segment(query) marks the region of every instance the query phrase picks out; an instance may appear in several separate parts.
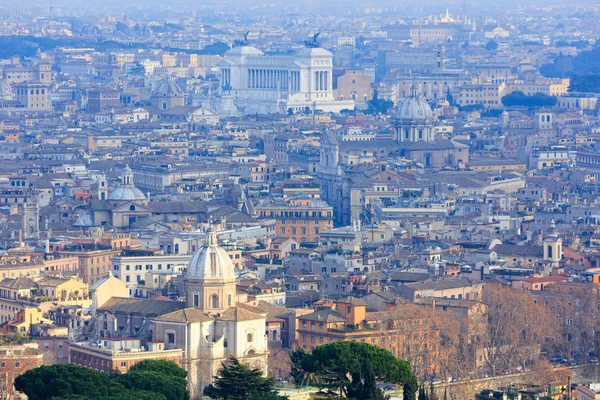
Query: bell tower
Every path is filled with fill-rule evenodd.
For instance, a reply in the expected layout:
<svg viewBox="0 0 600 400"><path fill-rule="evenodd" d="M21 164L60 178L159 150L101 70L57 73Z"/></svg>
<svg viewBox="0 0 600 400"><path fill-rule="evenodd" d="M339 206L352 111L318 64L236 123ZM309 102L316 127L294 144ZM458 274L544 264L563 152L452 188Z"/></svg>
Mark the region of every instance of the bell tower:
<svg viewBox="0 0 600 400"><path fill-rule="evenodd" d="M22 222L24 234L24 239L39 239L40 235L39 226L39 203L36 201L30 201L22 205Z"/></svg>
<svg viewBox="0 0 600 400"><path fill-rule="evenodd" d="M543 260L552 264L552 268L558 267L563 255L562 244L562 240L556 232L555 223L553 219L551 223L551 228L549 233L543 240Z"/></svg>
<svg viewBox="0 0 600 400"><path fill-rule="evenodd" d="M102 176L98 181L98 191L97 195L99 200L107 200L108 198L108 185L107 180L105 176Z"/></svg>

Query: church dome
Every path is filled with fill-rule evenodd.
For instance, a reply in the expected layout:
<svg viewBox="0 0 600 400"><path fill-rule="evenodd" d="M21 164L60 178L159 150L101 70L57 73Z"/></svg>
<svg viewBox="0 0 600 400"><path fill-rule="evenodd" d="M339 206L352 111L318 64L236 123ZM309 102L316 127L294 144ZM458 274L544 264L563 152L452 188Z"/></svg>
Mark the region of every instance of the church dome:
<svg viewBox="0 0 600 400"><path fill-rule="evenodd" d="M127 164L123 171L121 179L122 180L121 185L111 192L109 196L108 200L113 201L143 201L147 199L144 193L133 184L133 174L131 170Z"/></svg>
<svg viewBox="0 0 600 400"><path fill-rule="evenodd" d="M146 197L142 191L134 186L132 187L124 187L122 186L117 188L110 193L109 200L116 201L133 201L146 200Z"/></svg>
<svg viewBox="0 0 600 400"><path fill-rule="evenodd" d="M206 244L199 249L192 257L188 265L187 279L211 280L231 282L236 280L236 276L235 269L230 257L224 249L218 245L216 234L217 233L210 228L207 234Z"/></svg>
<svg viewBox="0 0 600 400"><path fill-rule="evenodd" d="M397 117L404 120L425 120L433 118L433 112L430 106L424 97L416 93L416 89L413 87L409 96L400 100L397 107Z"/></svg>
<svg viewBox="0 0 600 400"><path fill-rule="evenodd" d="M184 92L175 82L170 79L172 78L167 77L159 82L154 93L154 97L179 97L184 96Z"/></svg>

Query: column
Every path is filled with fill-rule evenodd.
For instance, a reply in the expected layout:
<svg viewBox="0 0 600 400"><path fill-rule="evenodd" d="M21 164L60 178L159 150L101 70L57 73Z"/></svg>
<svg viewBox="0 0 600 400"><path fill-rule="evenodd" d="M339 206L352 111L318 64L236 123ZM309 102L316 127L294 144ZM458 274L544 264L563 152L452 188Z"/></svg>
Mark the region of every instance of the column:
<svg viewBox="0 0 600 400"><path fill-rule="evenodd" d="M329 71L326 71L325 74L325 86L324 90L328 91L329 89L330 91L329 82Z"/></svg>

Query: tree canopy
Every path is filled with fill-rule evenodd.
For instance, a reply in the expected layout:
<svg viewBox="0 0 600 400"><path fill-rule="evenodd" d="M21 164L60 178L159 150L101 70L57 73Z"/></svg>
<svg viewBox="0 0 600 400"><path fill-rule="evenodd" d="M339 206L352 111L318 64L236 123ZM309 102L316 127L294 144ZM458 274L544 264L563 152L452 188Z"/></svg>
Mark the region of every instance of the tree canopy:
<svg viewBox="0 0 600 400"><path fill-rule="evenodd" d="M231 400L282 400L286 397L279 396L274 387L276 382L271 378L265 378L262 371L258 368L251 368L241 363L234 357L230 357L227 363L222 363L222 367L214 378L214 382L206 388L204 394L216 399Z"/></svg>
<svg viewBox="0 0 600 400"><path fill-rule="evenodd" d="M558 100L555 96L549 96L541 93L537 93L531 96L527 95L520 91L516 91L502 97L502 104L505 106L518 106L533 107L550 107L556 105Z"/></svg>
<svg viewBox="0 0 600 400"><path fill-rule="evenodd" d="M553 62L541 66L540 71L545 77L560 78L565 78L570 76L579 75L596 74L600 68L600 46L597 46L592 49L587 51L583 51L575 56L570 56L562 54L562 53L555 58Z"/></svg>
<svg viewBox="0 0 600 400"><path fill-rule="evenodd" d="M300 348L291 353L291 359L293 364L292 373L295 383L300 384L311 382L330 394L337 394L343 397L364 399L365 393L370 393L369 398L378 398L381 394L372 388L372 382L376 381L393 383L402 385L412 380L413 376L411 368L408 362L394 357L392 353L382 348L370 344L351 341L342 341L318 346L311 352L307 352Z"/></svg>
<svg viewBox="0 0 600 400"><path fill-rule="evenodd" d="M494 40L490 40L486 43L485 48L485 49L491 51L495 51L497 50L499 46L497 42Z"/></svg>
<svg viewBox="0 0 600 400"><path fill-rule="evenodd" d="M590 75L572 76L569 90L572 92L600 92L600 74L588 74Z"/></svg>
<svg viewBox="0 0 600 400"><path fill-rule="evenodd" d="M24 393L32 400L89 400L101 398L107 400L189 400L189 394L187 390L186 372L173 362L162 361L143 361L139 367L133 367L131 371L124 374L108 374L96 371L86 367L68 364L44 366L30 370L15 379L15 389Z"/></svg>

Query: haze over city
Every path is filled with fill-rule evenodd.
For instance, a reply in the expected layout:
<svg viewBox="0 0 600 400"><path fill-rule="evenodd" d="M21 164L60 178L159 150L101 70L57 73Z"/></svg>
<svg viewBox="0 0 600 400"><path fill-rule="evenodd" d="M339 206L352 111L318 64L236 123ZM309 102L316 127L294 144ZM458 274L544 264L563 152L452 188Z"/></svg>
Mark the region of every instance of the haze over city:
<svg viewBox="0 0 600 400"><path fill-rule="evenodd" d="M96 1L0 1L0 399L61 400L175 400L216 399L263 400L353 399L358 400L585 400L600 399L600 147L600 6L597 1L327 1Z"/></svg>

